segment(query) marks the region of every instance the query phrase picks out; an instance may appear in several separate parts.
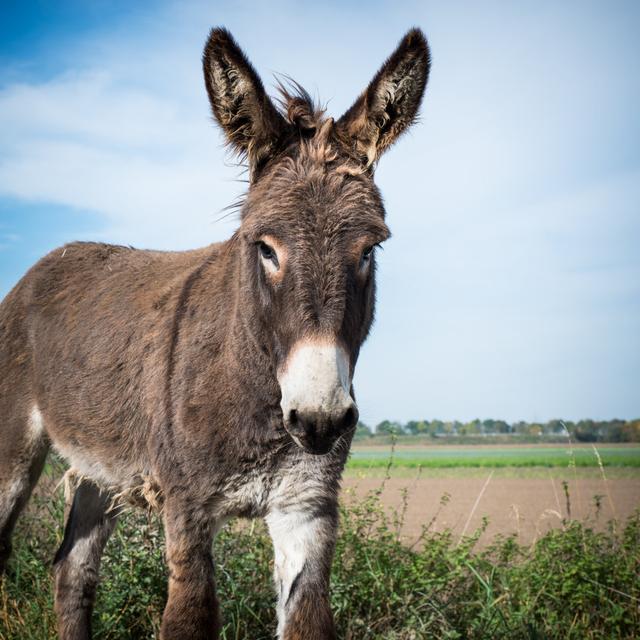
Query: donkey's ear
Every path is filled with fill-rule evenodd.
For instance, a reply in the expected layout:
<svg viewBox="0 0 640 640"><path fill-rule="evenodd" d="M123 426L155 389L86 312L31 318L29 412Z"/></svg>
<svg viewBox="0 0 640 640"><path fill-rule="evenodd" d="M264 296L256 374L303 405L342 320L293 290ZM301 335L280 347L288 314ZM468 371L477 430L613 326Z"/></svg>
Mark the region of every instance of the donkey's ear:
<svg viewBox="0 0 640 640"><path fill-rule="evenodd" d="M231 35L226 29L216 28L211 31L203 55L203 67L206 87L214 116L224 131L228 142L237 151L247 157L252 171L262 161L267 158L285 129L286 123L266 93L257 73Z"/></svg>
<svg viewBox="0 0 640 640"><path fill-rule="evenodd" d="M407 33L395 51L383 65L365 91L339 120L336 125L343 139L369 166L376 162L382 154L415 120L427 81L430 67L430 54L426 39L421 30L414 28Z"/></svg>

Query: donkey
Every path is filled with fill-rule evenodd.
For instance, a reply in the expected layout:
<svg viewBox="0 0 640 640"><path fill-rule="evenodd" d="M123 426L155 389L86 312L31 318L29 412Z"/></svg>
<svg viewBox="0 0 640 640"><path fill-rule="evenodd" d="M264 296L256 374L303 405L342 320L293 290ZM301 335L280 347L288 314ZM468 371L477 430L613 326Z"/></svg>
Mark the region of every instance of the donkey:
<svg viewBox="0 0 640 640"><path fill-rule="evenodd" d="M8 562L12 529L38 478L51 444L79 475L62 542L55 558L55 604L60 639L88 639L101 554L119 514L112 498L124 492L161 496L169 587L160 633L163 640L208 640L219 637L220 620L215 590L212 542L216 532L230 517L264 517L273 541L279 639L330 640L337 636L329 602L329 578L338 521L339 483L359 415L351 382L358 355L374 318L375 248L389 236L381 197L372 179L379 156L415 121L430 69L429 47L420 29L410 30L364 92L338 121L325 116L300 86L282 87L278 106L267 96L260 78L227 30L212 29L203 54L204 78L213 113L232 148L246 159L250 179L237 230L228 241L185 252L160 252L94 243L72 243L45 256L19 282L0 305L0 572Z"/></svg>

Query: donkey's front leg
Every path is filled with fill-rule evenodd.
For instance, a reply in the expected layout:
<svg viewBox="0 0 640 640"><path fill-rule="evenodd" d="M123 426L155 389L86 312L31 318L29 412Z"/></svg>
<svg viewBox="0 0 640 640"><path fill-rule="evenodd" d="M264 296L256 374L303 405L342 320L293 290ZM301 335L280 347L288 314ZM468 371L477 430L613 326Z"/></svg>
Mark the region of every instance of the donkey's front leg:
<svg viewBox="0 0 640 640"><path fill-rule="evenodd" d="M218 606L215 592L214 569L212 554L212 542L214 531L214 524L209 518L204 509L183 504L174 506L167 501L164 513L166 541L166 555L169 572L169 586L168 599L163 616L160 636L162 640L216 640L219 634L220 624Z"/></svg>
<svg viewBox="0 0 640 640"><path fill-rule="evenodd" d="M329 602L329 578L335 542L337 525L337 508L333 503L318 511L286 510L272 510L266 519L273 542L275 557L275 581L278 594L278 639L283 640L334 640L336 636L334 624Z"/></svg>
<svg viewBox="0 0 640 640"><path fill-rule="evenodd" d="M84 479L76 490L65 530L63 541L54 559L55 573L55 609L57 614L59 638L63 640L88 640L91 636L90 624L92 611L98 580L98 572L103 549L116 524L117 512L111 507L113 498L90 481Z"/></svg>

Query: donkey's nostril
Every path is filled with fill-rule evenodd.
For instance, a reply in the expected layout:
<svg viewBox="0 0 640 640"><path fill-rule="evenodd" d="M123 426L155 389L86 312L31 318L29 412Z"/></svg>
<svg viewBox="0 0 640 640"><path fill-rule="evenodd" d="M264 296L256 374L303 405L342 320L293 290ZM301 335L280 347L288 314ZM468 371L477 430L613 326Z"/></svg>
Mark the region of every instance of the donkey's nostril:
<svg viewBox="0 0 640 640"><path fill-rule="evenodd" d="M289 412L289 414L288 418L290 426L296 426L298 423L298 412L294 409Z"/></svg>
<svg viewBox="0 0 640 640"><path fill-rule="evenodd" d="M346 431L352 428L356 425L359 416L357 410L353 405L347 409L342 418L341 424L342 430Z"/></svg>

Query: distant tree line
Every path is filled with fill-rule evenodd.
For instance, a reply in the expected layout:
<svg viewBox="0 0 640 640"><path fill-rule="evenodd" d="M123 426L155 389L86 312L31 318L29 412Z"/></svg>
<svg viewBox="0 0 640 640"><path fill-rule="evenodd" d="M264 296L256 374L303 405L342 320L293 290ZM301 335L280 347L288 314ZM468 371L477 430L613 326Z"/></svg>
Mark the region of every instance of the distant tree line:
<svg viewBox="0 0 640 640"><path fill-rule="evenodd" d="M374 429L363 423L358 423L356 438L390 436L425 436L433 438L463 438L474 439L492 437L538 439L559 439L569 437L578 442L640 442L640 419L627 421L616 419L606 421L582 420L575 422L556 419L545 422L527 422L523 421L508 423L502 420L487 419L483 420L476 419L469 422L436 420L413 420L406 423L385 420L376 425Z"/></svg>

